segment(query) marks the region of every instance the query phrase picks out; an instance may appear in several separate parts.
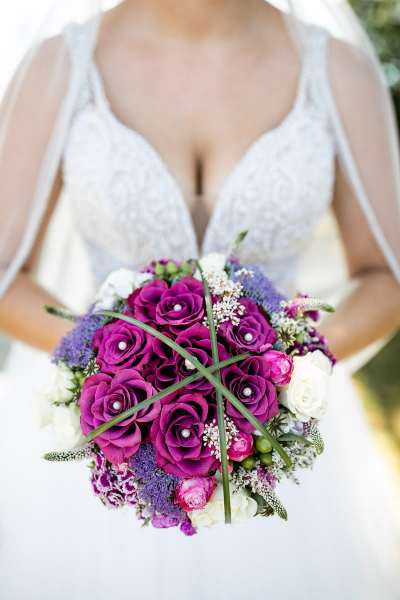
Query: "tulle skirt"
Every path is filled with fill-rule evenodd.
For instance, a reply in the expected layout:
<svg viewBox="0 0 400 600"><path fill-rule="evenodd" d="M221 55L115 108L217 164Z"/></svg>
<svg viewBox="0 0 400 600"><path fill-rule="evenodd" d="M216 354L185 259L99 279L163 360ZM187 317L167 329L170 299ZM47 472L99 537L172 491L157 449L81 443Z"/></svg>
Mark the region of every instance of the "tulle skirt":
<svg viewBox="0 0 400 600"><path fill-rule="evenodd" d="M393 600L400 597L400 528L398 519L399 498L394 479L369 432L359 400L346 373L339 366L334 376L329 413L322 428L327 449L312 471L303 473L300 487L288 482L281 486L279 493L288 510L288 523L274 518L258 518L234 528L222 525L187 538L177 530L143 529L135 520L134 509L115 511L105 509L91 491L88 468L82 463L47 463L40 456L54 445L49 433L38 431L32 418L32 397L40 382L47 380L48 358L16 344L7 369L0 379L1 416L0 450L0 600L68 600L89 598L121 600L137 598L141 600L244 600L248 598L281 598L285 600Z"/></svg>

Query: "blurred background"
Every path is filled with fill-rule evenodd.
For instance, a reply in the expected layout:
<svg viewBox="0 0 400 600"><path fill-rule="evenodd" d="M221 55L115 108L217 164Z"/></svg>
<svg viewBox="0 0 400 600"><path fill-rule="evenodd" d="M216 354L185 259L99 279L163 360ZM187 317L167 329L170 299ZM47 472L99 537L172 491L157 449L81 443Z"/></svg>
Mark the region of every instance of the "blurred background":
<svg viewBox="0 0 400 600"><path fill-rule="evenodd" d="M388 340L375 356L355 371L354 382L359 389L371 424L384 448L388 451L388 455L400 472L400 331L392 339ZM363 22L376 48L383 65L395 103L400 129L400 0L349 0ZM26 42L41 25L38 15L43 14L43 9L49 4L49 0L15 0L11 3L4 0L0 0L0 94L21 56L26 49ZM313 272L313 278L319 279L321 296L325 291L329 295L334 284L331 279L331 269L326 269L327 252L324 245L324 263L315 269L316 257L321 255L314 250L307 258L309 270ZM0 337L0 376L5 363L10 344L6 339ZM331 221L322 225L325 230L325 245L327 231L333 247L335 236L334 226ZM309 283L305 278L302 289L310 290ZM61 252L58 230L56 244ZM329 282L323 279L329 270ZM50 270L53 265L47 265L45 269ZM54 246L50 239L53 254Z"/></svg>
<svg viewBox="0 0 400 600"><path fill-rule="evenodd" d="M360 370L354 376L356 384L360 389L368 410L369 417L383 443L390 449L392 457L400 471L400 331L379 353ZM388 84L391 88L400 128L400 0L351 0L351 4L363 22L377 50L386 73Z"/></svg>

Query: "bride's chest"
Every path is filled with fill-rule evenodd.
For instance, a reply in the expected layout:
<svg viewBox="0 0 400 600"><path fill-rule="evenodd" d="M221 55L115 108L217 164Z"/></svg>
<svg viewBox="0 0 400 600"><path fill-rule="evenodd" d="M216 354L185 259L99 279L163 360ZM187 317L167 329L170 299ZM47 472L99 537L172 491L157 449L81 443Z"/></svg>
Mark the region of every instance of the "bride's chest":
<svg viewBox="0 0 400 600"><path fill-rule="evenodd" d="M77 223L88 243L114 256L118 262L133 262L138 266L162 254L178 258L197 255L199 251L191 214L178 184L157 152L143 137L94 106L89 105L76 113L71 125L64 153L64 180ZM225 250L241 230L248 229L249 233L243 249L246 259L267 262L298 254L306 243L319 219L330 204L334 179L335 151L333 138L326 115L317 110L310 108L292 111L278 128L263 135L253 143L226 178L217 196L214 209L206 229L203 251Z"/></svg>

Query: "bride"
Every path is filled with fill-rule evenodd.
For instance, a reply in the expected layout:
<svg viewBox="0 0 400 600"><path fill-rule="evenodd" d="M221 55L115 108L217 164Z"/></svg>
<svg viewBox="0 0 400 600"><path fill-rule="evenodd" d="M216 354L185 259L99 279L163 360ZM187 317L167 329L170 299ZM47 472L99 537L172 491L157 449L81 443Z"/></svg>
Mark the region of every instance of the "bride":
<svg viewBox="0 0 400 600"><path fill-rule="evenodd" d="M90 11L33 49L21 65L4 100L1 113L0 212L0 327L6 334L40 350L51 352L70 326L45 314L42 305L64 303L81 292L76 263L69 278L62 260L55 297L33 277L42 242L63 190L96 284L118 265L140 268L157 255L179 259L211 251L225 251L240 230L250 230L241 250L244 262L258 262L281 289L291 294L296 288L300 262L322 217L333 207L353 285L335 314L320 325L340 362L390 333L400 322L400 235L398 152L393 115L377 61L351 10L334 2L268 2L257 0L127 0L104 12ZM30 406L37 379L45 378L44 356L16 344L9 358L1 417L0 574L2 600L95 598L195 600L269 598L324 600L391 600L400 597L398 563L400 540L392 484L365 425L359 402L340 363L336 371L325 434L327 450L313 473L297 488L287 486L281 495L289 510L289 523L257 519L240 528L220 527L186 540L174 531L140 530L131 514L107 512L91 495L85 470L69 463L55 468L39 458L52 441L32 428ZM323 13L339 40L311 20Z"/></svg>

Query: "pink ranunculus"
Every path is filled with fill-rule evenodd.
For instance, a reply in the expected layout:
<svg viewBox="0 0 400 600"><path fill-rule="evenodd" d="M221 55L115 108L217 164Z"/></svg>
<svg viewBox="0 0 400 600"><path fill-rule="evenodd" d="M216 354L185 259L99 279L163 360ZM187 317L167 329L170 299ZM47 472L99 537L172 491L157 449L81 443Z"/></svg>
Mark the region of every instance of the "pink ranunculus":
<svg viewBox="0 0 400 600"><path fill-rule="evenodd" d="M206 505L211 497L217 485L215 477L195 477L180 481L176 489L175 501L186 513L195 510L203 509Z"/></svg>
<svg viewBox="0 0 400 600"><path fill-rule="evenodd" d="M144 380L137 370L130 369L118 371L114 376L103 373L97 373L87 378L83 385L80 398L81 420L81 428L85 435L119 414L152 396L156 393L152 385ZM127 418L98 436L96 442L110 462L117 464L125 462L137 452L143 436L141 427L149 425L158 415L160 410L160 403L157 402Z"/></svg>
<svg viewBox="0 0 400 600"><path fill-rule="evenodd" d="M266 366L266 375L274 384L283 386L290 384L291 376L293 371L294 365L292 357L280 351L270 350L262 356Z"/></svg>
<svg viewBox="0 0 400 600"><path fill-rule="evenodd" d="M188 328L195 323L199 323L203 320L205 312L203 286L198 280L192 277L186 277L173 284L168 290L163 293L157 305L156 312L156 320L157 324L168 327L172 332L177 333Z"/></svg>
<svg viewBox="0 0 400 600"><path fill-rule="evenodd" d="M217 468L218 461L211 453L210 449L204 446L202 438L206 422L210 421L210 408L206 398L197 393L181 393L172 398L170 403L163 404L159 416L153 423L151 429L151 440L154 446L158 465L168 473L180 477L206 476Z"/></svg>
<svg viewBox="0 0 400 600"><path fill-rule="evenodd" d="M251 434L243 432L239 432L232 441L228 450L228 455L229 459L235 461L240 462L252 454L253 450L253 437Z"/></svg>
<svg viewBox="0 0 400 600"><path fill-rule="evenodd" d="M141 365L149 363L153 350L153 340L151 336L138 327L124 321L119 320L110 323L98 329L94 337L93 346L97 355L96 359L103 372L114 373L123 369L140 369Z"/></svg>

